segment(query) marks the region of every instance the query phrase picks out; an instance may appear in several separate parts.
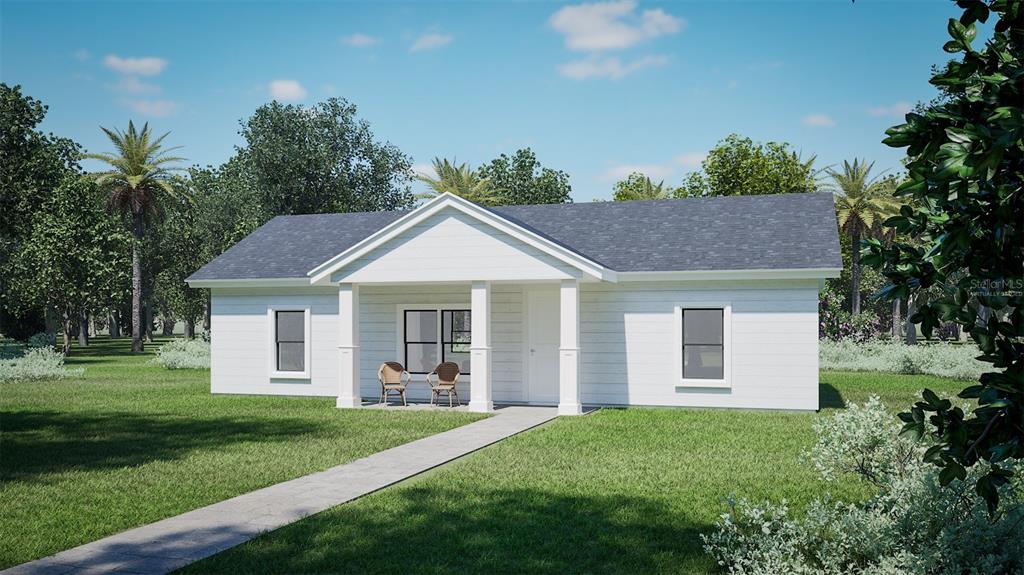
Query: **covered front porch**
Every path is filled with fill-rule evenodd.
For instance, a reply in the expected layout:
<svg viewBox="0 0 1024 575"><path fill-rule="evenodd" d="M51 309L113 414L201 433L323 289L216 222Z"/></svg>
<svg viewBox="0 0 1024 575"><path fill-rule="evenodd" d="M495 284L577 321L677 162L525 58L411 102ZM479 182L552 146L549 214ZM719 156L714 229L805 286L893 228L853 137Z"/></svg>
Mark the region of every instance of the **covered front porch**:
<svg viewBox="0 0 1024 575"><path fill-rule="evenodd" d="M338 283L338 408L354 408L377 404L381 395L376 370L383 361L400 361L412 374L413 380L406 390L411 402L426 402L430 396L425 374L443 360L460 364L458 396L471 412L493 412L495 404L557 405L559 415L581 414L579 343L580 280L575 278L552 281L515 282L484 280L437 283L413 282L361 283Z"/></svg>

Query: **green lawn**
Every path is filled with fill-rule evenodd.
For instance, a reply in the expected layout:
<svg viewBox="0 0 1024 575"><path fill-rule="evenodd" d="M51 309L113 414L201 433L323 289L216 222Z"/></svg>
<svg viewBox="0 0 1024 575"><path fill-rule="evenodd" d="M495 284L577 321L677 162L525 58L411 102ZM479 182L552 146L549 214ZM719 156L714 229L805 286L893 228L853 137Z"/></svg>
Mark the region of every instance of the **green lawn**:
<svg viewBox="0 0 1024 575"><path fill-rule="evenodd" d="M70 367L85 367L84 376L53 383L3 384L0 388L0 569L275 483L323 469L472 421L480 416L468 414L335 409L333 398L287 398L210 395L207 371L166 370L149 362L153 355L131 356L128 341L99 339L86 349L74 349L67 362Z"/></svg>
<svg viewBox="0 0 1024 575"><path fill-rule="evenodd" d="M852 499L868 495L863 487L849 482L825 487L800 460L800 453L813 443L812 421L817 415L801 413L713 410L639 409L607 409L581 418L562 418L546 426L509 439L435 471L281 529L187 568L188 572L266 573L373 572L402 573L601 573L706 572L713 567L702 551L698 535L708 530L723 509L719 500L732 493L752 498L786 499L797 509L827 491L837 498ZM962 383L932 377L842 373L822 373L822 398L826 415L850 400L859 402L876 393L894 408L907 407L923 386L952 394Z"/></svg>

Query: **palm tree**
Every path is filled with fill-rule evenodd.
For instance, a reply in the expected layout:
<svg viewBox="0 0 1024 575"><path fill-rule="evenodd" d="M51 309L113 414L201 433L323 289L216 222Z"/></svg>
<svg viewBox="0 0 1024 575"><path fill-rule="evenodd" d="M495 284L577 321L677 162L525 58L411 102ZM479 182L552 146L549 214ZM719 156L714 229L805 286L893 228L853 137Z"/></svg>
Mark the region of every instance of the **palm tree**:
<svg viewBox="0 0 1024 575"><path fill-rule="evenodd" d="M826 171L833 181L825 185L834 193L838 223L841 230L850 236L852 245L851 288L851 314L860 314L860 283L861 279L860 252L860 242L862 238L881 233L881 225L884 220L895 212L895 203L893 199L891 183L887 180L879 180L879 176L871 177L870 174L873 164L855 159L852 164L845 160L841 171L830 169Z"/></svg>
<svg viewBox="0 0 1024 575"><path fill-rule="evenodd" d="M633 172L626 179L616 183L613 195L614 201L624 201L647 200L667 199L671 197L672 191L664 187L664 180L654 184L650 178L639 172Z"/></svg>
<svg viewBox="0 0 1024 575"><path fill-rule="evenodd" d="M480 177L477 171L473 170L465 163L457 165L446 159L435 158L432 163L436 177L417 174L416 178L429 186L431 191L416 195L416 199L428 199L444 193L451 193L478 204L488 206L498 205L500 198L497 190L493 187L490 178Z"/></svg>
<svg viewBox="0 0 1024 575"><path fill-rule="evenodd" d="M167 133L154 139L147 122L139 132L130 120L127 131L102 129L116 149L116 153L85 154L87 158L98 160L108 164L112 169L94 174L96 181L108 194L108 209L131 216L131 230L134 240L132 246L132 352L143 352L142 303L142 267L140 251L144 233L145 218L159 216L161 201L166 198L186 200L187 196L176 183L177 179L174 173L179 168L169 165L184 159L168 155L174 148L165 149L161 145Z"/></svg>

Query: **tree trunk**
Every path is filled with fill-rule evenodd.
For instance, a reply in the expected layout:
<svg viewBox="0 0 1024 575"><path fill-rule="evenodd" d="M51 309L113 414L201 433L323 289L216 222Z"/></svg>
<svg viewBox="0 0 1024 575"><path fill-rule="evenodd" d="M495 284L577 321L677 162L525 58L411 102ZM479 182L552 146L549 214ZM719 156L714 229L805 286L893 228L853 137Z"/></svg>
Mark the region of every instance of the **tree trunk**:
<svg viewBox="0 0 1024 575"><path fill-rule="evenodd" d="M143 307L144 313L144 324L143 326L145 339L148 343L153 341L153 335L154 313L151 304L146 303Z"/></svg>
<svg viewBox="0 0 1024 575"><path fill-rule="evenodd" d="M855 315L859 314L861 306L860 297L860 284L861 280L860 257L860 243L861 233L859 227L854 227L851 238L851 313Z"/></svg>
<svg viewBox="0 0 1024 575"><path fill-rule="evenodd" d="M184 334L187 339L195 339L195 323L194 319L186 319L184 323Z"/></svg>
<svg viewBox="0 0 1024 575"><path fill-rule="evenodd" d="M204 304L203 309L203 321L202 325L205 332L209 333L211 328L211 290L205 290Z"/></svg>
<svg viewBox="0 0 1024 575"><path fill-rule="evenodd" d="M78 319L79 326L78 333L78 343L80 347L87 347L89 344L89 317L86 311L83 310L79 312Z"/></svg>
<svg viewBox="0 0 1024 575"><path fill-rule="evenodd" d="M144 350L142 323L142 278L141 251L143 235L143 215L141 211L132 213L132 232L133 236L132 255L132 351L138 353Z"/></svg>
<svg viewBox="0 0 1024 575"><path fill-rule="evenodd" d="M66 312L62 319L63 326L62 351L65 355L69 354L71 347L71 338L73 337L72 332L74 325L70 313Z"/></svg>
<svg viewBox="0 0 1024 575"><path fill-rule="evenodd" d="M915 296L910 296L908 299L907 307L906 332L906 343L909 345L916 345L917 341L916 330L915 324L911 322L910 318L912 317L915 312Z"/></svg>
<svg viewBox="0 0 1024 575"><path fill-rule="evenodd" d="M55 340L58 329L58 318L55 310L48 306L44 310L44 321L46 334Z"/></svg>
<svg viewBox="0 0 1024 575"><path fill-rule="evenodd" d="M176 325L176 320L170 317L165 315L162 319L162 336L167 337L173 336L174 329Z"/></svg>
<svg viewBox="0 0 1024 575"><path fill-rule="evenodd" d="M891 334L894 339L899 339L902 324L901 313L901 298L897 298L892 301L892 325Z"/></svg>
<svg viewBox="0 0 1024 575"><path fill-rule="evenodd" d="M110 338L121 338L120 326L116 309L111 309L108 315L108 329Z"/></svg>

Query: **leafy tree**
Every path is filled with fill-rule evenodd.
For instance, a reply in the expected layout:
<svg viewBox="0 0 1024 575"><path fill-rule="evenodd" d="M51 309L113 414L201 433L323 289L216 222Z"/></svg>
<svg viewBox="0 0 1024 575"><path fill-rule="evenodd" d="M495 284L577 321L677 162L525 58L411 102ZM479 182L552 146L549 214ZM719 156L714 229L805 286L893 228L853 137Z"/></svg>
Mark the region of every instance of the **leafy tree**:
<svg viewBox="0 0 1024 575"><path fill-rule="evenodd" d="M625 201L642 200L665 199L670 197L671 191L665 187L663 180L655 185L650 178L639 172L633 172L627 178L616 183L614 187L613 198L614 201Z"/></svg>
<svg viewBox="0 0 1024 575"><path fill-rule="evenodd" d="M12 258L31 234L33 217L48 196L67 175L77 173L80 148L74 141L38 131L37 127L44 119L47 109L43 103L22 93L20 87L0 82L0 332L18 337L26 337L39 329L42 320L39 310L29 310L17 300L30 296L14 289L14 284L27 285L23 282L16 282L15 271L10 265ZM14 308L20 309L19 318L10 317Z"/></svg>
<svg viewBox="0 0 1024 575"><path fill-rule="evenodd" d="M417 179L427 184L433 191L417 195L418 199L430 198L445 193L450 193L457 195L480 205L493 206L498 204L498 196L492 186L489 178L482 177L466 164L456 165L446 159L435 158L433 162L435 177L419 175Z"/></svg>
<svg viewBox="0 0 1024 575"><path fill-rule="evenodd" d="M833 181L827 186L834 194L838 223L841 230L850 237L852 246L858 246L851 253L851 313L855 315L861 312L861 280L860 239L881 234L882 222L894 213L892 197L893 188L891 179L881 179L870 174L874 164L855 159L852 163L844 160L842 170L827 169L827 173Z"/></svg>
<svg viewBox="0 0 1024 575"><path fill-rule="evenodd" d="M104 209L101 193L93 181L77 176L68 176L46 199L33 216L31 234L14 258L16 288L26 295L23 304L47 306L64 318L64 352L70 348L70 337L76 323L90 311L124 296L128 288L127 253L131 238L120 221Z"/></svg>
<svg viewBox="0 0 1024 575"><path fill-rule="evenodd" d="M240 133L247 143L238 149L235 161L248 185L258 193L267 220L276 215L388 210L406 207L413 203L409 185L411 178L411 159L390 143L376 142L367 122L357 119L355 106L342 99L332 98L315 106L285 105L276 101L262 106L243 124Z"/></svg>
<svg viewBox="0 0 1024 575"><path fill-rule="evenodd" d="M160 214L161 203L169 199L184 200L186 196L176 184L175 169L170 165L182 159L167 154L172 150L163 148L162 143L167 133L154 139L147 123L139 132L131 121L126 131L102 129L118 152L111 153L88 154L87 157L107 163L112 169L94 175L96 181L108 194L108 207L112 210L130 216L133 240L132 249L132 352L143 352L142 327L142 268L141 253L146 218L154 218Z"/></svg>
<svg viewBox="0 0 1024 575"><path fill-rule="evenodd" d="M716 145L702 162L701 171L688 174L676 192L677 197L694 197L769 194L816 191L818 187L818 173L813 167L816 157L804 160L785 143L769 142L764 144L736 134L731 134Z"/></svg>
<svg viewBox="0 0 1024 575"><path fill-rule="evenodd" d="M900 414L906 432L921 435L929 432L939 441L926 458L942 468L941 483L966 478L966 468L985 460L988 469L976 488L994 514L999 507L998 487L1008 481L1010 473L999 464L1009 458L1024 458L1024 258L1024 185L1024 107L1024 3L1019 0L958 0L963 15L948 22L949 39L943 49L960 56L930 78L949 97L906 115L906 123L888 129L885 144L907 148L908 180L897 188L897 194L914 200L885 223L910 239L886 245L877 240L867 240L865 262L879 267L891 283L882 292L882 297L906 297L937 285L943 288L937 297L918 306L910 321L918 323L927 338L942 321L954 321L968 331L982 352L981 359L996 368L958 395L978 401L978 408L968 414L928 389L910 411ZM973 46L977 22L985 22L993 14L998 17L991 38L980 51Z"/></svg>
<svg viewBox="0 0 1024 575"><path fill-rule="evenodd" d="M501 205L548 204L571 202L571 187L568 174L564 172L542 167L531 149L525 148L517 151L512 157L503 154L478 169L478 175L489 180L496 191Z"/></svg>

